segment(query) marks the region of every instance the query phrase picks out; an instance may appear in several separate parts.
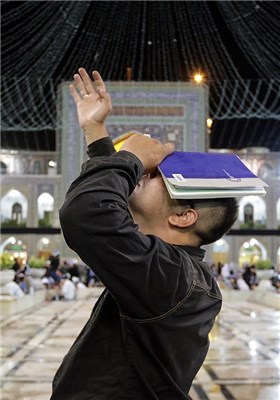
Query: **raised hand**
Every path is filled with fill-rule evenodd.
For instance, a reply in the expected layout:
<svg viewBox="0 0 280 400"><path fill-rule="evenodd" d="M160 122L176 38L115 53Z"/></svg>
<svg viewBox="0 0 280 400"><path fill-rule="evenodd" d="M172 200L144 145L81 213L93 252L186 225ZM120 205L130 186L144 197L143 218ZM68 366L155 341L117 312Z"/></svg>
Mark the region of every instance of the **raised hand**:
<svg viewBox="0 0 280 400"><path fill-rule="evenodd" d="M101 76L97 71L92 71L93 82L84 68L79 68L78 73L74 75L74 80L75 84L70 84L70 91L77 108L78 119L80 127L85 131L85 138L88 145L94 141L107 136L108 134L104 124L106 118L109 114L112 108L110 96L106 91L106 88Z"/></svg>

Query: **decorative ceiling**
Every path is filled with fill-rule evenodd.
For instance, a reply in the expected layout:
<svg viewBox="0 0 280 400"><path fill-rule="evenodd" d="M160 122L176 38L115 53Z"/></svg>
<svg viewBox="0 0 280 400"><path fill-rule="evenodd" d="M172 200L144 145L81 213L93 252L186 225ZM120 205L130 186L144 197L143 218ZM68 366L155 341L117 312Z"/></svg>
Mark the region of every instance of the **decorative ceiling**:
<svg viewBox="0 0 280 400"><path fill-rule="evenodd" d="M63 82L71 80L78 67L83 66L89 71L98 69L106 81L118 81L130 79L136 81L191 81L195 72L201 72L210 94L209 115L213 120L210 138L211 148L232 148L237 149L254 146L264 146L273 151L280 151L280 6L279 1L1 1L1 71L2 109L1 114L2 148L33 150L56 150L57 112L57 86Z"/></svg>

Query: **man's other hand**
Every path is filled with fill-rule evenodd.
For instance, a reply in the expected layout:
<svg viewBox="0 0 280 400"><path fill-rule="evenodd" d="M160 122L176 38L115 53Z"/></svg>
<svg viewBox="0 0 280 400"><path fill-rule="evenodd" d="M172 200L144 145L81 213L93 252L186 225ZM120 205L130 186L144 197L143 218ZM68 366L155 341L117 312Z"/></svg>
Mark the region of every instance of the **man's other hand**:
<svg viewBox="0 0 280 400"><path fill-rule="evenodd" d="M122 146L120 150L125 150L135 154L142 163L144 167L144 173L149 174L153 172L158 166L165 157L174 152L175 148L174 144L170 143L162 144L159 140L148 137L143 134L135 134L129 138L128 138Z"/></svg>

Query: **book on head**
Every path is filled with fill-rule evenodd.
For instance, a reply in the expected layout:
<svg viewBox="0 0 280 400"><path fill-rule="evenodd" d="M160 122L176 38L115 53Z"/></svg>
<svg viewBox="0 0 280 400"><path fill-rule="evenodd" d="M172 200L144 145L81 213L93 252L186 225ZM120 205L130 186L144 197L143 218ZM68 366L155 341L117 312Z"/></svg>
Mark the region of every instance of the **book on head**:
<svg viewBox="0 0 280 400"><path fill-rule="evenodd" d="M248 195L266 195L265 189L268 185L254 174L241 160L238 155L230 153L212 153L184 152L176 151L164 159L159 166L159 170L163 178L171 198L192 199L207 198L240 197Z"/></svg>

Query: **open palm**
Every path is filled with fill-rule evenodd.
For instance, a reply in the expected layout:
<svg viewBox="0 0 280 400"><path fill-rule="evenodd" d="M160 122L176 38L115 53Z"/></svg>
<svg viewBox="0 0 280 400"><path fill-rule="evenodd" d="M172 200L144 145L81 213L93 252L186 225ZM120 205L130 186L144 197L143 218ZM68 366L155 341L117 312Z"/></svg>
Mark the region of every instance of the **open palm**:
<svg viewBox="0 0 280 400"><path fill-rule="evenodd" d="M106 90L105 85L99 73L95 71L92 73L94 81L91 80L84 68L79 68L79 74L74 74L75 85L70 85L70 92L76 104L80 127L84 129L88 126L102 124L110 112L112 108L110 97Z"/></svg>

